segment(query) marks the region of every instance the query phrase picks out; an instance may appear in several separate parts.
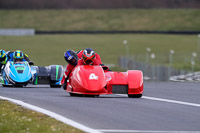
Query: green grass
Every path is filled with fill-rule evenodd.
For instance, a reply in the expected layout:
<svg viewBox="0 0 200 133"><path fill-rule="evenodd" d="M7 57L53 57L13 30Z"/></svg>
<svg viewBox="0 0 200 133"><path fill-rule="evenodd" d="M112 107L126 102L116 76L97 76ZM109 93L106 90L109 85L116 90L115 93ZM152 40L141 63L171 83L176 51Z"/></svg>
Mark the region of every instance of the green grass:
<svg viewBox="0 0 200 133"><path fill-rule="evenodd" d="M83 132L79 130L69 126L45 115L29 110L22 108L22 107L3 100L0 100L0 132L3 133L48 133L81 133Z"/></svg>
<svg viewBox="0 0 200 133"><path fill-rule="evenodd" d="M200 18L200 9L113 9L111 10L0 10L0 28L33 28L37 30L98 30L103 30L107 31L112 30L179 30L183 31L188 30L200 30L200 24L199 26Z"/></svg>
<svg viewBox="0 0 200 133"><path fill-rule="evenodd" d="M169 63L169 52L171 48L176 52L173 56L173 63L174 67L184 69L190 69L190 60L192 56L192 52L196 52L200 56L200 51L197 50L197 35L162 35L132 34L117 34L113 35L109 34L103 35L104 34L96 35L82 35L78 34L76 35L41 35L21 37L0 36L0 40L1 48L7 50L15 50L19 49L28 54L31 60L35 62L35 65L47 65L56 64L65 65L66 63L64 59L64 52L68 49L72 49L76 51L87 48L88 47L92 47L96 52L100 54L103 63L108 64L118 64L118 57L121 55L126 55L126 50L122 40L128 40L128 44L130 56L134 56L135 59L141 61L145 62L146 48L149 47L153 50L151 52L156 54L156 58L153 60L151 60L151 63L156 63L168 65ZM195 68L199 70L199 57L195 58L197 63Z"/></svg>
<svg viewBox="0 0 200 133"><path fill-rule="evenodd" d="M64 52L68 49L80 50L91 46L95 51L101 55L102 61L106 64L117 64L118 58L121 55L125 55L126 48L122 43L123 40L128 40L128 43L130 55L140 61L145 61L146 48L149 46L156 55L156 59L151 61L151 63L156 63L168 65L169 61L168 57L170 48L176 51L173 57L173 63L174 67L183 69L190 69L190 61L192 52L198 52L198 58L196 58L196 69L200 70L200 52L197 48L197 35L162 35L154 34L156 35L138 34L114 34L116 35L109 34L91 35L87 34L83 35L79 34L73 35L39 35L27 37L8 37L0 36L0 48L8 50L14 50L18 49L22 50L29 55L31 60L35 61L35 65L66 64L63 57ZM103 30L107 31L112 30L178 30L184 31L189 30L200 31L200 9L113 9L111 10L0 10L0 28L33 28L37 30L74 30L72 31L81 30Z"/></svg>

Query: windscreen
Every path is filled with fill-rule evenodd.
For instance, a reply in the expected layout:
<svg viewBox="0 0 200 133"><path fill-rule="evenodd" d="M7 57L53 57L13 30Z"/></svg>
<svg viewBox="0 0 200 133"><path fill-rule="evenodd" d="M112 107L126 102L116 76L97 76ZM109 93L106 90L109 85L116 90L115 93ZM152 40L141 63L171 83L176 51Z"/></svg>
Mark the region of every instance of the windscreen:
<svg viewBox="0 0 200 133"><path fill-rule="evenodd" d="M16 69L18 73L23 73L25 68L22 66L15 66L15 70Z"/></svg>

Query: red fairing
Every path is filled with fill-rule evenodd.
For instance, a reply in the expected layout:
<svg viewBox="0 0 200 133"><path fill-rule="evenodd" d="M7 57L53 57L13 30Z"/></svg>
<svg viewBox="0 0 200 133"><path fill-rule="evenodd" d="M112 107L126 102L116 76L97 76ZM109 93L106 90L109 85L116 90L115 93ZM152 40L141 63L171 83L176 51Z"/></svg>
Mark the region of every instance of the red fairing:
<svg viewBox="0 0 200 133"><path fill-rule="evenodd" d="M141 71L135 70L129 70L128 73L128 85L129 87L128 94L142 94L143 92L143 73Z"/></svg>
<svg viewBox="0 0 200 133"><path fill-rule="evenodd" d="M107 81L107 85L127 85L128 87L128 94L142 94L143 92L143 75L141 71L135 70L130 70L127 72L107 72L105 73L108 83Z"/></svg>
<svg viewBox="0 0 200 133"><path fill-rule="evenodd" d="M91 95L110 94L128 94L129 97L133 97L138 98L142 96L143 90L143 75L141 71L135 70L130 70L126 72L112 72L104 69L103 71L102 66L94 65L96 66L88 65L82 65L78 66L78 64L73 70L73 71L70 75L70 76L67 88L67 92L81 94Z"/></svg>
<svg viewBox="0 0 200 133"><path fill-rule="evenodd" d="M71 87L72 87L74 92L78 93L89 94L96 94L94 95L105 93L105 94L107 93L104 87L106 86L106 82L104 73L102 68L99 66L81 65L82 66L77 66L72 73L72 75L70 79ZM70 89L67 90L71 91Z"/></svg>

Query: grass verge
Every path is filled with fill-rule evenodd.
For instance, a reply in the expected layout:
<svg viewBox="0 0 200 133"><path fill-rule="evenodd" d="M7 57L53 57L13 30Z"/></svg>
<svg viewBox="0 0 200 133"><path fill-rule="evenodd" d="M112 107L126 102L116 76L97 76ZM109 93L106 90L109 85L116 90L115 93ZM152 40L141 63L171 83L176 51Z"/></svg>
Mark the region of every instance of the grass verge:
<svg viewBox="0 0 200 133"><path fill-rule="evenodd" d="M22 107L11 103L7 101L1 100L0 101L0 132L3 133L28 133L82 133L82 131L67 125L56 120L40 113L29 110L26 109Z"/></svg>

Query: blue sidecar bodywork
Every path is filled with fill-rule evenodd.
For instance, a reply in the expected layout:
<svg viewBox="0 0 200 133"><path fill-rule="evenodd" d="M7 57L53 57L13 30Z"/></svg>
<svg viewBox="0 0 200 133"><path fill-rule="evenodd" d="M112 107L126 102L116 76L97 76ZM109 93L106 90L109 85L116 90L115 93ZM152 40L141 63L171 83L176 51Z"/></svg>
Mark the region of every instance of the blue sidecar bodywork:
<svg viewBox="0 0 200 133"><path fill-rule="evenodd" d="M30 66L28 62L27 61L23 61L19 62L8 61L2 73L2 77L1 82L4 87L12 86L17 87L21 87L25 86L29 84L35 84L33 85L42 84L49 84L51 88L52 87L61 87L61 82L63 71L63 67L59 65L52 65L44 67L34 66Z"/></svg>

